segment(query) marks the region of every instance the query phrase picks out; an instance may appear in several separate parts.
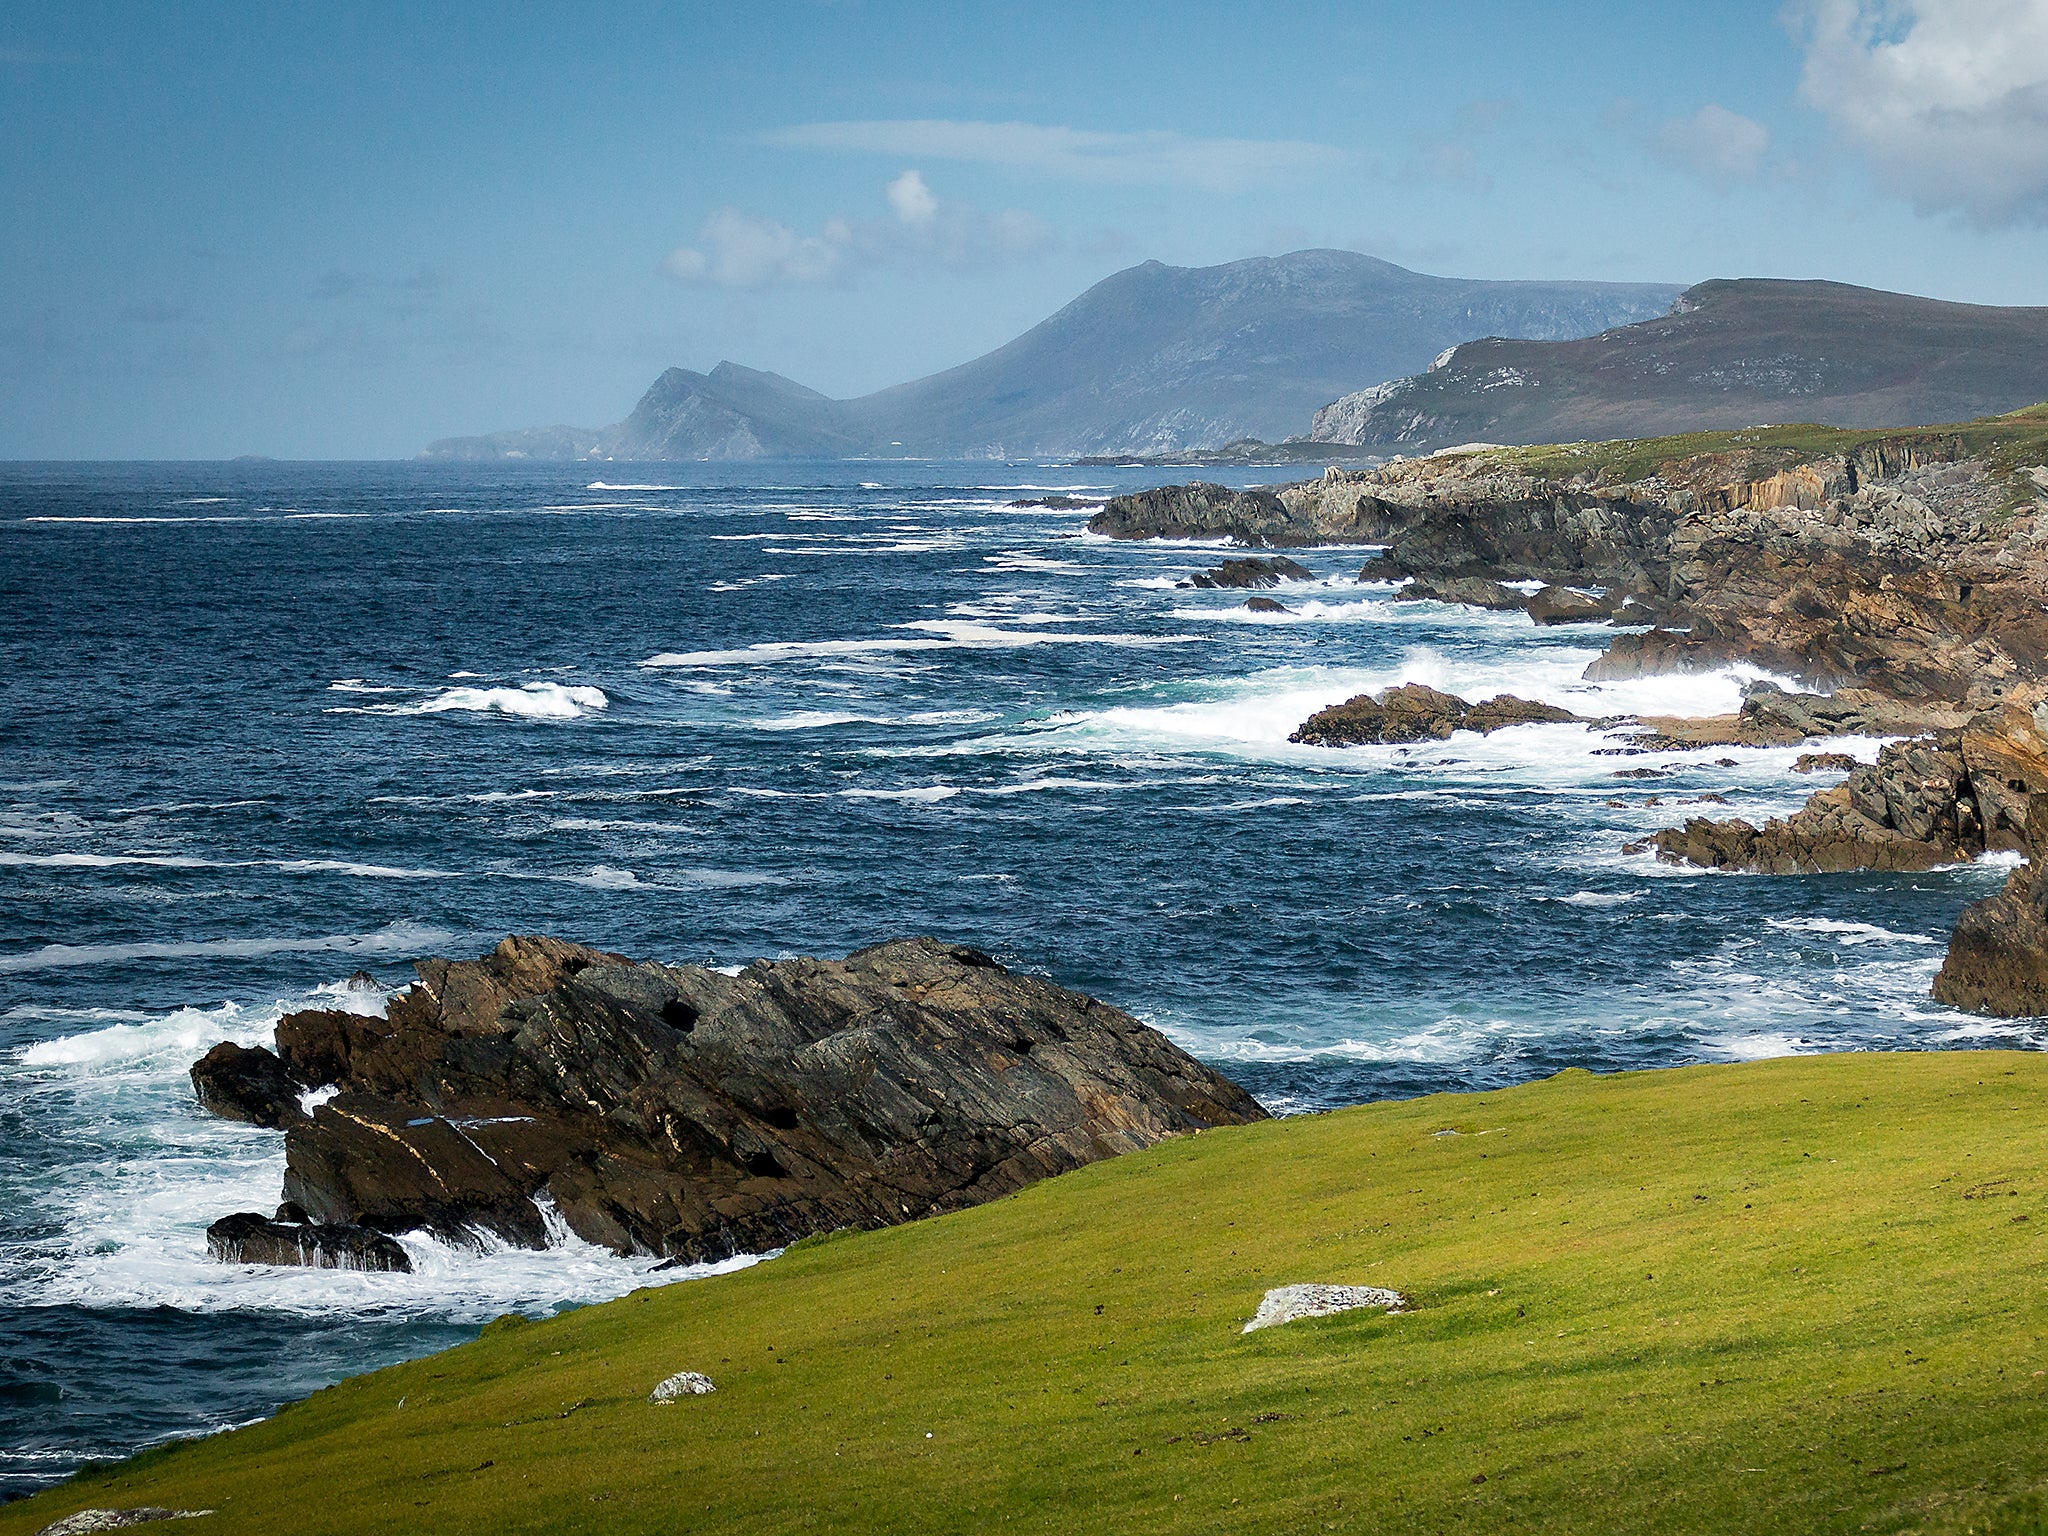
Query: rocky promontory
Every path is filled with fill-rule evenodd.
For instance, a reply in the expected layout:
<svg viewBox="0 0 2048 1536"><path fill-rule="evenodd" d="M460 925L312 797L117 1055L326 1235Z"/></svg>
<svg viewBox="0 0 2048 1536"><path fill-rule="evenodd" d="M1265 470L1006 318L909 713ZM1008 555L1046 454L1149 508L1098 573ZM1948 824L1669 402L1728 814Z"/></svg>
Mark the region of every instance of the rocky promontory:
<svg viewBox="0 0 2048 1536"><path fill-rule="evenodd" d="M552 1215L580 1238L616 1251L699 1261L774 1248L816 1231L879 1226L977 1203L1169 1135L1264 1118L1256 1100L1127 1013L1035 977L1014 974L978 951L929 939L895 940L837 960L758 961L737 973L637 961L557 939L512 936L479 961L423 960L416 985L391 1000L384 1018L326 1010L289 1014L277 1025L277 1049L218 1049L193 1068L203 1104L285 1130L284 1206L275 1219L245 1212L216 1223L208 1239L216 1256L237 1261L395 1267L377 1235L424 1230L459 1243L485 1233L517 1246L544 1247ZM285 1107L269 1092L280 1082L330 1093Z"/></svg>

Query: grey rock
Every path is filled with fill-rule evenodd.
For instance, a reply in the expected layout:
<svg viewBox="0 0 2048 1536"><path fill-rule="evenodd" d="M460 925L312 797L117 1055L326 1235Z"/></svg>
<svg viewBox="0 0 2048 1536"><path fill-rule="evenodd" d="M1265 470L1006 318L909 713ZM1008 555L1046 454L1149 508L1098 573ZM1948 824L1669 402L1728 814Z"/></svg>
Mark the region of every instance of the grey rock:
<svg viewBox="0 0 2048 1536"><path fill-rule="evenodd" d="M280 1219L267 1219L256 1213L237 1213L211 1223L206 1234L209 1256L223 1263L410 1273L413 1265L404 1248L389 1236L360 1226L285 1220L281 1209Z"/></svg>
<svg viewBox="0 0 2048 1536"><path fill-rule="evenodd" d="M1398 1292L1382 1288L1324 1284L1295 1284L1271 1289L1266 1292L1255 1314L1242 1328L1244 1333L1308 1318L1327 1316L1360 1309L1376 1309L1388 1312L1399 1312L1408 1308L1407 1298Z"/></svg>
<svg viewBox="0 0 2048 1536"><path fill-rule="evenodd" d="M651 1392L649 1401L658 1404L674 1402L682 1397L708 1395L717 1390L711 1378L698 1372L683 1371L664 1379Z"/></svg>

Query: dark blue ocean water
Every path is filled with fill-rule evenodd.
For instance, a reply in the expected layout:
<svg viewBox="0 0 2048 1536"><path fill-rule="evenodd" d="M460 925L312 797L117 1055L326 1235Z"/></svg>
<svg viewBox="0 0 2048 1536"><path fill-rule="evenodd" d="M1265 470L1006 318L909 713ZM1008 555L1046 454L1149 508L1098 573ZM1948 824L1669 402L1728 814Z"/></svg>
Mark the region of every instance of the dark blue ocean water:
<svg viewBox="0 0 2048 1536"><path fill-rule="evenodd" d="M1615 757L1616 739L1573 725L1341 753L1286 744L1308 712L1361 690L1416 679L1476 698L1507 689L1597 713L1731 709L1737 674L1593 687L1577 679L1607 633L1392 599L1354 580L1363 550L1309 551L1319 582L1281 592L1288 615L1249 615L1240 595L1175 587L1219 550L1088 538L1084 513L1007 506L1048 492L1095 496L1159 477L1041 465L786 465L487 469L398 465L0 466L0 1491L23 1492L91 1457L246 1420L335 1377L455 1340L492 1315L618 1295L647 1269L567 1243L544 1254L463 1255L414 1238L414 1277L227 1270L203 1257L209 1219L276 1203L282 1138L200 1115L184 1067L216 1039L265 1040L279 1011L317 999L374 1008L416 957L480 952L506 931L546 931L661 960L730 964L931 931L1129 1007L1287 1112L1549 1074L1827 1049L2038 1042L2031 1028L1966 1020L1925 999L1949 924L2003 869L1779 880L1680 874L1619 849L1714 792L1751 816L1793 809L1811 789L1782 750Z"/></svg>

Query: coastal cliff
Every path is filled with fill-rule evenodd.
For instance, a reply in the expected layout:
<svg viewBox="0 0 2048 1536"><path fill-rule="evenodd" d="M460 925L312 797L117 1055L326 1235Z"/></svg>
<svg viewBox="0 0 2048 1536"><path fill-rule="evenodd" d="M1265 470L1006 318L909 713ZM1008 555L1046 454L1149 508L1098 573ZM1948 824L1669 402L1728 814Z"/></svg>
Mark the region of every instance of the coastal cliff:
<svg viewBox="0 0 2048 1536"><path fill-rule="evenodd" d="M2048 1010L2048 880L2037 880L2048 813L2034 814L2035 797L2048 793L2048 405L1986 420L1909 432L1850 432L1806 426L1525 449L1473 447L1257 492L1179 486L1111 500L1090 526L1108 537L1227 537L1255 546L1377 545L1359 579L1405 582L1415 595L1494 608L1527 607L1536 622L1609 622L1618 631L1585 675L1597 681L1749 664L1800 681L1812 694L1758 687L1740 715L1713 721L1637 721L1643 744L1671 748L1790 742L1848 732L1911 737L1816 796L1796 817L1763 825L1697 818L1648 844L1667 861L1771 873L1858 869L1918 870L2003 848L2032 858L2001 895L1965 914L1935 995L1962 1008L2015 1016ZM1385 740L1391 696L1355 699L1306 723L1297 741ZM1550 584L1527 601L1503 582ZM1440 729L1475 729L1443 709Z"/></svg>
<svg viewBox="0 0 2048 1536"><path fill-rule="evenodd" d="M1264 1119L1256 1100L1130 1015L1037 978L1013 974L980 952L927 939L893 941L835 960L759 961L736 974L642 962L554 939L512 936L479 961L424 960L418 984L393 999L383 1020L323 1009L286 1015L277 1028L277 1051L211 1052L192 1072L206 1107L286 1131L285 1206L274 1221L249 1212L216 1223L209 1241L220 1259L400 1268L372 1235L426 1230L458 1243L484 1233L516 1246L546 1246L549 1211L581 1239L616 1251L701 1261L776 1248L815 1232L882 1226L1007 1195L1037 1180L1183 1132ZM298 1092L334 1090L308 1112Z"/></svg>

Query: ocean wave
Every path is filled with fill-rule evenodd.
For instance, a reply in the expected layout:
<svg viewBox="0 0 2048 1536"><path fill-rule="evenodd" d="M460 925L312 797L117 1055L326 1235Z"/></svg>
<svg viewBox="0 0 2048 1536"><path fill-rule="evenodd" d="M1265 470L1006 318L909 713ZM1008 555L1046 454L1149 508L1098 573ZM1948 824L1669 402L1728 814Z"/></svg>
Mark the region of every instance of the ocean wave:
<svg viewBox="0 0 2048 1536"><path fill-rule="evenodd" d="M610 700L601 688L587 685L568 686L542 681L517 687L458 687L403 709L404 714L432 714L452 711L490 713L535 720L571 720L609 708Z"/></svg>
<svg viewBox="0 0 2048 1536"><path fill-rule="evenodd" d="M274 955L331 952L351 955L422 954L459 938L453 931L408 921L396 921L372 932L313 936L275 936L232 939L142 941L124 944L48 944L24 953L0 956L0 973L21 973L78 966L123 964L140 961L205 957L254 958Z"/></svg>
<svg viewBox="0 0 2048 1536"><path fill-rule="evenodd" d="M646 668L733 666L862 655L964 649L1004 649L1046 645L1101 645L1126 648L1145 648L1200 643L1203 636L1052 632L1039 630L1009 630L989 625L949 620L912 622L891 627L923 633L914 637L760 642L740 649L661 653L641 663Z"/></svg>
<svg viewBox="0 0 2048 1536"><path fill-rule="evenodd" d="M609 483L601 481L596 481L588 484L585 489L594 491L629 492L672 492L686 489L680 486L660 484L622 483Z"/></svg>
<svg viewBox="0 0 2048 1536"><path fill-rule="evenodd" d="M1877 942L1923 945L1933 945L1945 942L1928 936L1901 933L1872 924L1821 917L1766 918L1766 925L1778 931L1826 935L1848 945L1858 945Z"/></svg>

